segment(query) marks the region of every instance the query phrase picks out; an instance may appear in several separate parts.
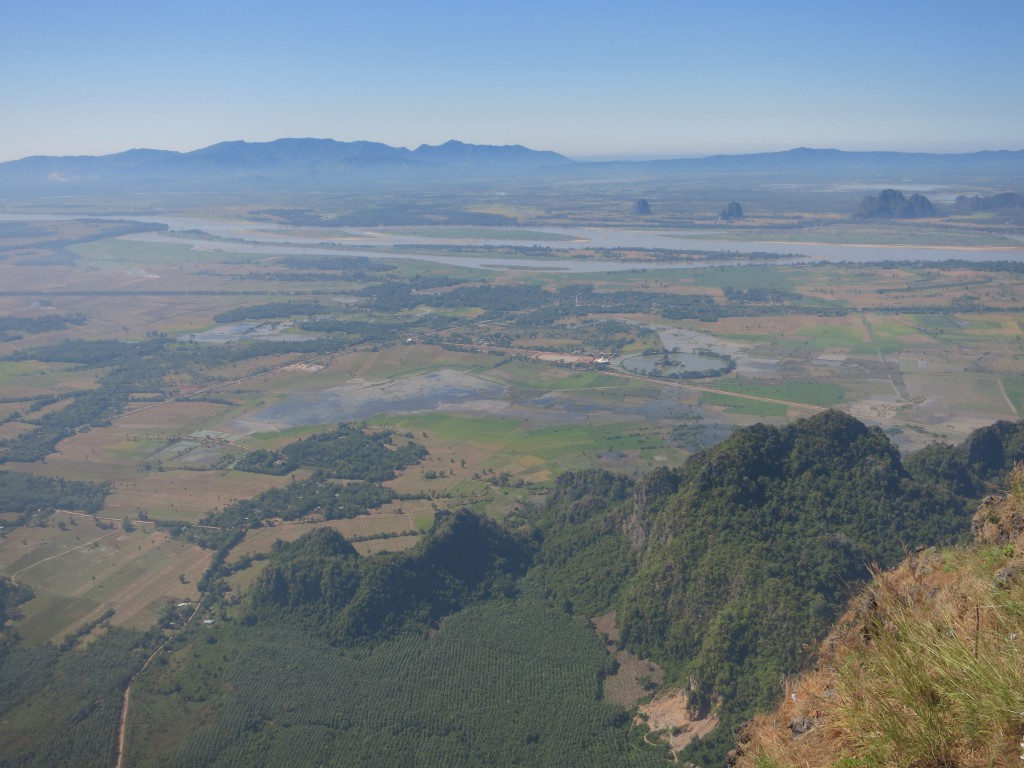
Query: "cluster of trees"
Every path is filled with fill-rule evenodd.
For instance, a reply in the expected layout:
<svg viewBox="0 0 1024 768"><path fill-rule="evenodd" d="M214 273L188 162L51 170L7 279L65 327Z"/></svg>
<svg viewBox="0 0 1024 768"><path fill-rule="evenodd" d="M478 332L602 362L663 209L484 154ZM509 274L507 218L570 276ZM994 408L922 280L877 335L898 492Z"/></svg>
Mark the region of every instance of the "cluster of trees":
<svg viewBox="0 0 1024 768"><path fill-rule="evenodd" d="M235 463L238 470L274 475L285 475L300 467L316 468L322 477L379 482L392 479L397 471L421 461L427 454L427 449L411 440L400 445L394 445L394 432L388 431L367 433L360 426L340 424L335 428L294 442L283 447L280 451L254 450Z"/></svg>
<svg viewBox="0 0 1024 768"><path fill-rule="evenodd" d="M39 333L65 329L70 325L80 325L85 323L86 319L80 312L68 315L48 315L34 318L18 317L0 317L0 332L21 331L32 333Z"/></svg>
<svg viewBox="0 0 1024 768"><path fill-rule="evenodd" d="M0 657L4 652L3 647L12 642L12 632L4 627L9 620L20 618L19 606L31 599L34 595L33 589L24 584L16 583L4 576L0 576Z"/></svg>
<svg viewBox="0 0 1024 768"><path fill-rule="evenodd" d="M116 737L125 687L155 647L157 634L109 628L85 648L61 651L51 644L30 648L19 645L0 645L0 741L4 745L2 761L4 765L30 768L61 765L106 768L116 763Z"/></svg>
<svg viewBox="0 0 1024 768"><path fill-rule="evenodd" d="M100 510L110 490L110 483L66 480L61 478L14 472L0 471L0 512L13 513L20 515L24 524L34 513L51 511L56 508L78 510L94 514Z"/></svg>
<svg viewBox="0 0 1024 768"><path fill-rule="evenodd" d="M545 768L585 765L594 768L653 768L664 765L664 751L643 746L640 728L628 735L628 713L598 697L600 681L611 663L592 629L551 606L527 586L520 597L479 602L448 618L433 633L406 633L351 653L331 645L297 621L260 621L250 628L224 622L196 634L195 642L176 654L174 665L150 667L133 690L128 750L135 766L211 765L254 768L288 765L357 765L372 768L412 765L463 768L527 766Z"/></svg>
<svg viewBox="0 0 1024 768"><path fill-rule="evenodd" d="M316 472L309 478L265 491L253 498L236 501L228 505L221 512L213 512L203 520L201 524L229 530L237 530L261 525L260 521L268 519L298 520L313 516L327 520L352 518L369 512L395 499L395 492L377 483L360 481L343 483L332 480L324 472Z"/></svg>
<svg viewBox="0 0 1024 768"><path fill-rule="evenodd" d="M316 255L286 256L278 259L278 263L291 269L335 271L361 275L393 271L396 267L382 262L373 260L365 256L340 255L322 256Z"/></svg>
<svg viewBox="0 0 1024 768"><path fill-rule="evenodd" d="M363 288L362 294L373 298L370 305L376 311L404 311L420 306L443 308L479 307L490 313L520 312L531 309L518 322L529 325L550 325L565 317L591 314L650 313L670 319L693 319L712 321L726 317L789 313L835 316L845 314L844 308L820 304L792 292L767 290L739 291L725 304L718 304L712 296L699 294L684 295L634 290L598 292L590 285L569 285L552 292L535 285L463 285L446 292L434 294L418 293L410 283L388 282Z"/></svg>

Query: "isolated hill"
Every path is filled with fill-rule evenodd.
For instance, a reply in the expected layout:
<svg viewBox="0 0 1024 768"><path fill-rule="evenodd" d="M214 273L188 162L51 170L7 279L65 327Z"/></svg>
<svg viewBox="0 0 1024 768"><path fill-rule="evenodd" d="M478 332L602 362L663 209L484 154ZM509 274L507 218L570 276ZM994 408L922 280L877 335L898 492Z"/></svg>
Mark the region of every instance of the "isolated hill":
<svg viewBox="0 0 1024 768"><path fill-rule="evenodd" d="M1014 466L1024 460L1024 422L1001 421L975 430L962 442L956 445L935 443L909 456L905 463L909 471L917 478L936 485L941 485L968 502L973 503L1002 487L1007 476Z"/></svg>
<svg viewBox="0 0 1024 768"><path fill-rule="evenodd" d="M361 559L349 543L331 529L319 529L289 545L278 545L270 566L263 570L252 591L251 604L255 614L270 622L293 616L312 621L311 628L334 642L357 642L391 636L410 624L423 625L450 615L468 604L510 592L515 579L524 573L529 561L528 544L491 519L464 510L439 513L431 530L412 551Z"/></svg>
<svg viewBox="0 0 1024 768"><path fill-rule="evenodd" d="M744 214L740 202L732 201L719 213L719 220L731 221L743 218Z"/></svg>
<svg viewBox="0 0 1024 768"><path fill-rule="evenodd" d="M878 196L865 196L854 215L858 219L887 219L926 218L935 216L936 212L931 202L925 197L917 193L912 194L906 198L900 191L892 189L885 189L880 192Z"/></svg>

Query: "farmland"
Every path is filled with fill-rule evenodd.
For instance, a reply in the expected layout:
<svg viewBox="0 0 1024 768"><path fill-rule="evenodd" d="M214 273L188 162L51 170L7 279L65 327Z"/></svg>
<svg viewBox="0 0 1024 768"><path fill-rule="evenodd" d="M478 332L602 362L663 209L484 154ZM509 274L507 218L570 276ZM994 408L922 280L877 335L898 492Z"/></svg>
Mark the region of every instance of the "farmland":
<svg viewBox="0 0 1024 768"><path fill-rule="evenodd" d="M259 304L286 287L288 300L333 304L336 318L401 319L407 329L387 343L275 342L264 351L246 353L244 340L232 354L191 353L144 385L108 421L70 432L43 461L7 463L21 472L111 483L103 516L193 524L233 502L309 476L302 468L287 478L237 472L231 464L253 450L276 449L337 422L359 422L412 434L429 450L425 460L386 483L398 494L427 500L388 503L365 533L344 527L366 550L408 545L407 531L424 530L437 508L463 505L499 518L545 490L560 472L596 466L636 476L656 466L678 464L691 452L754 420L784 421L824 407L839 407L886 428L895 440L911 451L934 439L955 441L980 424L1018 416L1024 406L1024 346L1019 325L1024 283L1015 273L923 264L758 266L628 273L523 271L506 274L431 262L383 261L389 270L360 276L313 274L282 284L286 270L272 249L218 250L150 232L104 239L101 224L47 223L46 235L95 236L65 251L66 263L0 260L0 276L20 290L0 295L0 306L8 314L84 316L85 322L5 341L10 356L0 363L0 440L28 439L38 417L67 408L78 392L101 390L114 367L34 359L28 350L70 340L189 338L217 327L218 313ZM659 377L625 375L615 362L605 370L573 370L529 357L544 348L603 355L600 339L617 343L622 355L690 344L735 360L735 373L710 379L674 379L679 369L662 369ZM587 232L442 227L381 229L372 244L411 237L453 243L452 255L464 254L467 243L540 241L585 251ZM449 306L437 300L468 280L468 285L536 286L571 296L569 310L497 313L487 307ZM741 310L710 320L667 316L636 305L645 296L703 297ZM417 305L374 308L358 296L373 288L375 275L399 281L437 280ZM596 304L619 290L639 298L611 313ZM757 302L765 290L777 292L792 311ZM884 229L868 229L865 240L886 240ZM343 233L353 248L364 235L357 229ZM290 236L302 240L318 233L297 227ZM274 230L273 242L282 248L289 231ZM850 230L835 230L833 241L848 239Z"/></svg>
<svg viewBox="0 0 1024 768"><path fill-rule="evenodd" d="M312 227L245 230L246 238L221 237L218 220L191 220L189 230L104 236L104 223L48 222L46 237L96 235L52 253L19 240L16 255L0 260L0 313L15 320L4 334L0 370L0 469L23 476L90 482L100 502L94 511L51 502L28 509L0 506L0 574L34 591L12 624L29 647L94 645L109 626L180 633L150 676L141 675L129 721L130 765L164 765L173 741L188 758L204 759L235 739L244 754L259 748L235 727L256 700L217 698L243 680L273 681L292 666L255 661L297 641L308 645L312 668L325 669L333 650L304 635L239 634L247 600L281 546L321 527L338 531L360 554L416 552L436 521L458 509L519 523L544 504L562 473L602 469L639 481L654 469L677 466L744 426L763 421L779 425L834 407L881 428L907 454L936 441L958 443L970 430L1024 414L1024 275L993 255L991 262L790 263L781 257L742 266L736 254L692 253L679 233L532 226L519 229L456 227L334 230L345 252ZM558 657L543 633L589 656L594 634L530 595L497 606L479 605L426 640L401 638L345 665L353 680L365 674L397 686L396 653L417 669L443 663L477 643L500 649L520 666ZM595 728L594 764L623 753L616 717L591 700L606 659L598 656L557 678L574 701L554 705L550 686L516 693L513 704L540 712L566 707ZM395 453L417 445L423 450L369 478L340 472L338 456L322 461L296 447L342 440L344 434ZM531 719L512 728L558 760L592 747ZM436 730L434 699L424 699L416 728L391 722L384 755ZM479 674L504 682L511 669L492 670L466 655L466 679L453 680L447 696L462 697ZM319 727L297 708L290 715L260 710L261 722L288 721L298 732ZM466 700L493 718L512 717L491 691ZM161 699L164 683L180 673L194 698ZM379 723L351 723L353 738L365 739ZM353 682L343 693L354 701L371 695ZM151 725L171 718L178 724L162 735ZM878 227L865 231L866 241L887 239ZM444 715L467 721L476 716L460 710ZM622 679L623 690L643 688L635 679ZM216 622L181 629L193 617Z"/></svg>

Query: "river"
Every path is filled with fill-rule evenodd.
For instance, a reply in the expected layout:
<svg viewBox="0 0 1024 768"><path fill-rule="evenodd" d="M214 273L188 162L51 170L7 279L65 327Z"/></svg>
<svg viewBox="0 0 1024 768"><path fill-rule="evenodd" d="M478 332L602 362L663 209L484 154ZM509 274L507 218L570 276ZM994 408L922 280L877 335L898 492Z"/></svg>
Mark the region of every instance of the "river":
<svg viewBox="0 0 1024 768"><path fill-rule="evenodd" d="M1024 261L1024 247L961 247L829 244L758 241L736 241L693 237L694 230L647 230L591 227L522 227L520 231L552 232L572 237L573 241L502 239L427 238L404 234L399 230L376 232L351 227L353 237L338 238L325 248L326 236L310 237L305 227L300 235L290 226L241 220L155 215L94 217L117 220L127 219L167 224L171 233L148 232L125 236L128 241L187 244L195 249L259 255L353 255L373 258L422 260L475 269L564 271L576 273L769 264L787 264L816 261L866 263L882 261L939 261L957 259L968 261ZM515 258L448 255L430 252L390 253L363 250L359 247L442 245L446 243L517 246L522 247L539 246L557 251L577 249L582 245L599 248L658 248L674 250L694 250L730 254L729 258L716 259L712 256L698 261L641 261L616 259L546 258ZM75 219L83 216L35 214L0 214L0 221L54 221ZM781 253L772 259L738 258L734 254ZM199 230L220 239L191 238L176 233ZM472 231L469 226L458 230Z"/></svg>

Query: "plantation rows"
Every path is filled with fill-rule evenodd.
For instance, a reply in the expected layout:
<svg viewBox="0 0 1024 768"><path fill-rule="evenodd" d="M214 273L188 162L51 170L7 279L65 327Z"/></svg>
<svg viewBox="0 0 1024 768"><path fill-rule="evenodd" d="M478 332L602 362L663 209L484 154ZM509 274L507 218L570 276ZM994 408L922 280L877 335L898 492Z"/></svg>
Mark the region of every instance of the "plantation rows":
<svg viewBox="0 0 1024 768"><path fill-rule="evenodd" d="M627 739L628 716L621 708L598 700L601 675L610 663L592 629L547 606L538 596L480 604L449 618L433 636L406 635L358 654L342 652L298 630L218 626L216 644L200 639L179 654L187 668L177 671L205 688L203 705L213 708L198 727L182 734L177 752L162 760L146 755L147 738L130 729L129 766L272 766L279 765L444 766L474 768L478 766L655 765L661 762L658 754ZM160 721L160 698L140 695L133 716L141 722ZM146 674L140 693L149 685L154 694L159 687L158 672ZM182 693L195 697L199 690L186 686Z"/></svg>
<svg viewBox="0 0 1024 768"><path fill-rule="evenodd" d="M123 630L110 630L88 647L58 656L51 646L29 649L0 648L0 768L71 766L78 768L109 768L116 760L117 731L124 687L146 657L153 637Z"/></svg>

